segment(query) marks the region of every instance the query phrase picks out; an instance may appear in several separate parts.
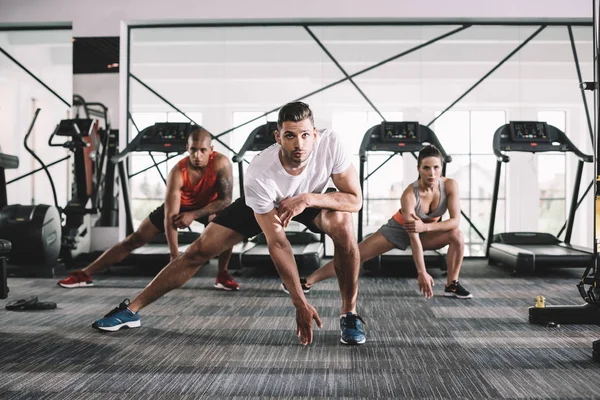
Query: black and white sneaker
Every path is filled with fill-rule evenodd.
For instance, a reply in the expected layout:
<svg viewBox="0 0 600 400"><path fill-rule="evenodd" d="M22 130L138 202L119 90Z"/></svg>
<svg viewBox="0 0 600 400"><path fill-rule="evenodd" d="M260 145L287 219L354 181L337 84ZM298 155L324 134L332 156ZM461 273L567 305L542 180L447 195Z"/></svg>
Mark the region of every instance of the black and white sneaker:
<svg viewBox="0 0 600 400"><path fill-rule="evenodd" d="M307 286L307 282L305 277L300 277L300 282L302 287L303 293L308 294L310 291L311 286ZM289 295L289 291L283 282L280 285L281 289L287 294Z"/></svg>
<svg viewBox="0 0 600 400"><path fill-rule="evenodd" d="M460 299L469 299L473 298L473 295L463 287L460 284L457 279L450 284L446 286L444 292L444 297L452 297Z"/></svg>

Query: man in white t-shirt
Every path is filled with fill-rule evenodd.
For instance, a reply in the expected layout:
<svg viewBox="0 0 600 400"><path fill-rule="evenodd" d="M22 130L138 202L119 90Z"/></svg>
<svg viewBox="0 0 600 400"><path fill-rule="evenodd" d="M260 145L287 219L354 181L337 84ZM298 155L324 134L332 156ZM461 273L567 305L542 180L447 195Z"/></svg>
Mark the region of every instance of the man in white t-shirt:
<svg viewBox="0 0 600 400"><path fill-rule="evenodd" d="M185 253L165 267L150 284L129 303L125 301L92 326L97 329L115 331L125 326L140 327L138 311L171 290L179 287L189 280L207 260L247 238L265 232L270 254L296 309L297 332L303 345L312 343L312 320L321 328L320 316L304 296L291 247L284 230L292 219L300 222L316 233L324 232L335 242L334 263L342 298L342 314L340 318L341 342L345 344L363 344L366 340L362 320L355 311L358 289L359 255L351 214L361 209L362 197L358 175L343 147L339 136L330 130L316 131L310 106L300 102L286 104L279 112L276 143L255 157L248 168L244 184L245 196L238 199L219 214ZM324 193L330 178L338 191Z"/></svg>

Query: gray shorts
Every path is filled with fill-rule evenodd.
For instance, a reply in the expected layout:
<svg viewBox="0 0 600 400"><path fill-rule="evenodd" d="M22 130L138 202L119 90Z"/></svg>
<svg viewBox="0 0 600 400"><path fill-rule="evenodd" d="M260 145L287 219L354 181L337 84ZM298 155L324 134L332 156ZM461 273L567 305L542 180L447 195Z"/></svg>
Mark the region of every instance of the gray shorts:
<svg viewBox="0 0 600 400"><path fill-rule="evenodd" d="M378 230L384 237L396 247L402 250L406 250L406 249L410 244L410 238L407 232L404 227L393 218L390 218L389 221Z"/></svg>

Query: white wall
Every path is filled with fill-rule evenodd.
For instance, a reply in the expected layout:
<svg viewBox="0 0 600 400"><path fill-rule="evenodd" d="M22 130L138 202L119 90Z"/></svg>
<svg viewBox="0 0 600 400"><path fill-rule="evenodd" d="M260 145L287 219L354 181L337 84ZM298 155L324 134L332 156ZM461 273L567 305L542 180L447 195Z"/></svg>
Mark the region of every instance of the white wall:
<svg viewBox="0 0 600 400"><path fill-rule="evenodd" d="M102 1L88 0L73 1L69 0L0 0L0 24L63 22L73 22L73 36L118 36L120 32L120 21L131 23L166 22L265 20L337 20L398 19L402 20L421 19L539 19L548 18L592 20L592 4L590 0L509 0L501 1L479 0L421 0L373 0L367 3L359 0L337 0L333 1L307 0L292 6L289 2L277 0L256 0L252 1L232 0L211 1L207 0L179 0L166 3L160 0L106 0Z"/></svg>

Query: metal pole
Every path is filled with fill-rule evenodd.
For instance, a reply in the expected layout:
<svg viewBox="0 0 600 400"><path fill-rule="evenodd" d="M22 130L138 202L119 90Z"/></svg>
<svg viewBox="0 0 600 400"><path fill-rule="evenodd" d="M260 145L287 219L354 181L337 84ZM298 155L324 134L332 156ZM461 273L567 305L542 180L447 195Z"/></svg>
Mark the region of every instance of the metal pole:
<svg viewBox="0 0 600 400"><path fill-rule="evenodd" d="M133 233L133 221L131 209L129 188L128 181L127 173L125 169L126 158L118 163L119 174L121 182L122 188L122 192L123 200L125 208L126 220L126 235L129 235Z"/></svg>
<svg viewBox="0 0 600 400"><path fill-rule="evenodd" d="M493 236L495 221L497 204L498 200L499 188L501 172L502 160L497 160L495 175L493 195L492 200L492 204L488 234L486 244L485 258L489 258L489 251Z"/></svg>
<svg viewBox="0 0 600 400"><path fill-rule="evenodd" d="M580 159L578 162L575 184L573 190L569 215L567 222L567 227L565 237L565 243L570 244L574 222L575 214L577 206L576 204L578 199L579 192L584 163L584 161Z"/></svg>
<svg viewBox="0 0 600 400"><path fill-rule="evenodd" d="M584 82L581 74L580 65L576 48L574 38L571 25L567 26L572 50L578 78L578 82ZM590 137L592 146L594 142L593 135L593 131L592 124L589 112L587 101L584 90L582 88L581 93L587 120Z"/></svg>

